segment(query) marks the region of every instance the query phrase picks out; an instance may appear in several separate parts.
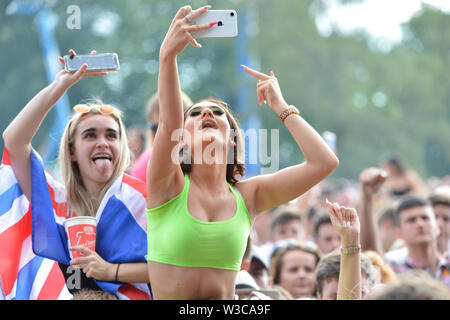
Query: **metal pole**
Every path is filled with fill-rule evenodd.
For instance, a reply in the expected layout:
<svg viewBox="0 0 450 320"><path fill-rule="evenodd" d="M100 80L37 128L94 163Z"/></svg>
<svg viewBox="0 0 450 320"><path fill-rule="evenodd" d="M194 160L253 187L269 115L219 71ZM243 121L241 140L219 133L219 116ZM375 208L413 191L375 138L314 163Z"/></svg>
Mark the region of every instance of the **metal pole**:
<svg viewBox="0 0 450 320"><path fill-rule="evenodd" d="M246 133L248 129L256 130L260 128L261 122L259 116L250 112L250 100L249 93L254 91L250 86L250 84L240 66L242 64L249 65L250 59L248 53L248 44L249 38L247 30L247 13L243 10L238 14L239 24L239 31L236 43L236 58L237 62L236 64L239 69L237 73L237 80L239 84L237 94L236 104L240 113L247 115L246 121L243 123L242 128ZM245 142L246 177L250 177L255 175L260 174L260 167L259 162L250 164L249 159L254 158L258 159L257 155L258 153L258 143L247 143L251 141L250 139ZM250 157L251 154L254 157Z"/></svg>

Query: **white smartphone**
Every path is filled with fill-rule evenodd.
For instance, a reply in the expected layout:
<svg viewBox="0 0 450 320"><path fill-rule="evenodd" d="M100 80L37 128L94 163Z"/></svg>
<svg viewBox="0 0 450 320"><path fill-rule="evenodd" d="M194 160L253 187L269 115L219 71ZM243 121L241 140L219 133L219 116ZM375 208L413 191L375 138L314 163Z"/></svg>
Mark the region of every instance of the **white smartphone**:
<svg viewBox="0 0 450 320"><path fill-rule="evenodd" d="M191 25L208 24L212 22L218 22L213 27L207 30L195 32L192 32L192 36L195 38L212 38L235 37L238 35L238 31L237 14L235 10L209 10L200 16L196 20L191 21Z"/></svg>
<svg viewBox="0 0 450 320"><path fill-rule="evenodd" d="M64 56L65 64L65 70L69 72L76 72L84 63L88 64L87 72L118 71L120 68L118 56L116 53L104 53L102 54L95 54L77 55L73 56L67 55Z"/></svg>

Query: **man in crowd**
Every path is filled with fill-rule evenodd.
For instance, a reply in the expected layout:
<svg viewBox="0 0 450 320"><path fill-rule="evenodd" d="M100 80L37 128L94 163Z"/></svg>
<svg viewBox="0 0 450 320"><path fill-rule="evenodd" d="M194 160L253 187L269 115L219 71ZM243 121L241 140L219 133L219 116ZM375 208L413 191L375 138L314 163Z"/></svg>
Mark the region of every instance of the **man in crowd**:
<svg viewBox="0 0 450 320"><path fill-rule="evenodd" d="M450 261L448 255L446 257L438 251L437 241L439 233L439 229L433 209L430 203L423 198L412 196L408 196L401 201L396 209L396 225L398 229L399 237L403 239L408 250L408 254L406 260L402 261L392 261L385 255L386 259L396 273L401 273L413 269L420 269L426 271L434 278L442 281L450 288Z"/></svg>
<svg viewBox="0 0 450 320"><path fill-rule="evenodd" d="M315 242L322 253L326 254L334 250L340 246L341 240L339 232L332 225L330 217L327 215L322 214L317 220L315 224L314 231L314 236Z"/></svg>
<svg viewBox="0 0 450 320"><path fill-rule="evenodd" d="M434 211L440 232L437 240L439 252L444 255L449 255L450 231L450 186L442 186L437 188L432 193L429 198Z"/></svg>

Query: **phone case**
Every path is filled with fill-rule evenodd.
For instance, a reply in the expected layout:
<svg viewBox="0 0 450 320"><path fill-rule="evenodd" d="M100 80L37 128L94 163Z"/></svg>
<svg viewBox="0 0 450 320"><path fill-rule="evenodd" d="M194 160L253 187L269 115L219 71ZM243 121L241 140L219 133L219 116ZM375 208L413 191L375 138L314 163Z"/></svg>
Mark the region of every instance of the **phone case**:
<svg viewBox="0 0 450 320"><path fill-rule="evenodd" d="M235 10L210 10L191 22L191 25L208 24L217 21L218 23L211 28L207 30L195 32L192 32L192 36L195 38L212 38L233 37L237 37L238 32L237 14Z"/></svg>
<svg viewBox="0 0 450 320"><path fill-rule="evenodd" d="M64 56L65 64L65 70L69 72L75 72L85 63L89 64L88 65L87 71L94 71L98 72L103 71L119 71L120 67L117 53L104 53L102 54L96 54L78 55L72 56L68 55Z"/></svg>

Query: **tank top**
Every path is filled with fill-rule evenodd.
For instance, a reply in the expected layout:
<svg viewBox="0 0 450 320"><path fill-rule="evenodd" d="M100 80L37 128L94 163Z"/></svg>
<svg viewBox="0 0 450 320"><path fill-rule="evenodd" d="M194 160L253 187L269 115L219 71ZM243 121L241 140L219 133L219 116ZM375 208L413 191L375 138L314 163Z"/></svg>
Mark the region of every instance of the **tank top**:
<svg viewBox="0 0 450 320"><path fill-rule="evenodd" d="M148 261L153 261L173 265L187 267L206 267L239 271L251 228L251 219L244 201L238 192L228 185L236 201L236 211L234 216L228 220L213 222L209 222L196 219L188 211L189 176L185 173L185 182L182 192L167 202L155 208L147 209Z"/></svg>

